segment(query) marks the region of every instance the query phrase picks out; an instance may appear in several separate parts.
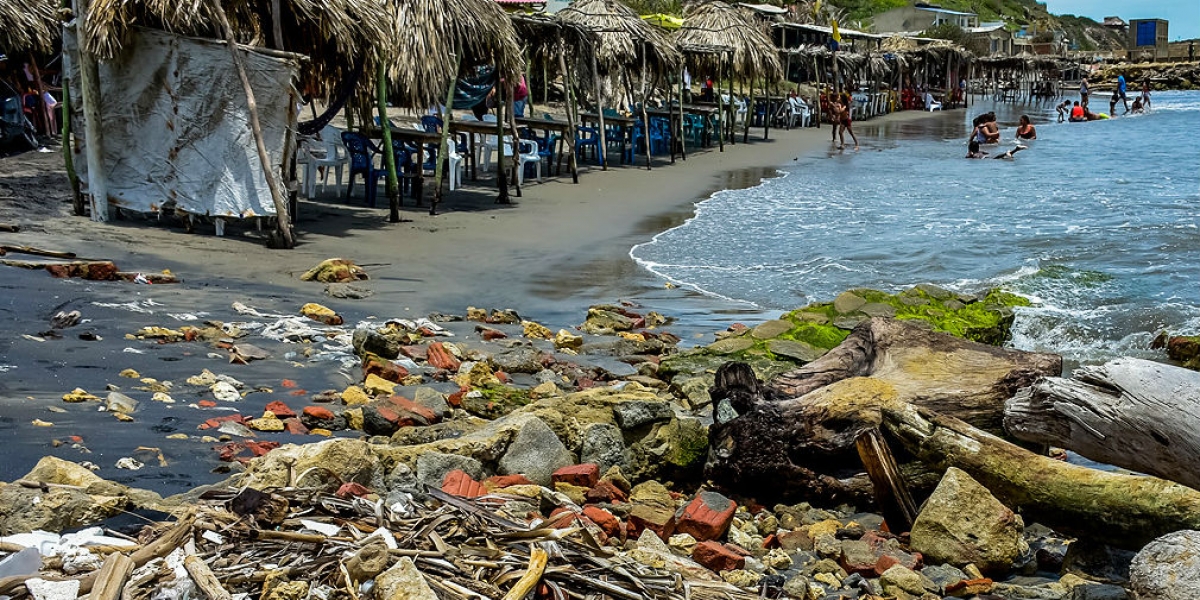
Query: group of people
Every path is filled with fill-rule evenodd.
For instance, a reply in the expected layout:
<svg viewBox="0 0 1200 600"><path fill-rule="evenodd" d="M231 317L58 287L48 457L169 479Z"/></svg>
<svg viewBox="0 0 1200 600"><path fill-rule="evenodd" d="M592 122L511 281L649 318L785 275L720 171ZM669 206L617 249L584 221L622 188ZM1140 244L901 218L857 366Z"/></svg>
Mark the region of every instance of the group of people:
<svg viewBox="0 0 1200 600"><path fill-rule="evenodd" d="M968 144L968 155L964 158L973 159L981 159L987 157L989 153L982 150L981 145L999 143L1000 139L999 128L994 111L978 116L973 121L973 127ZM1016 136L1018 140L1033 140L1037 138L1037 132L1027 115L1020 115ZM1012 159L1017 152L1027 149L1027 146L1018 145L1014 148L994 157L998 159Z"/></svg>
<svg viewBox="0 0 1200 600"><path fill-rule="evenodd" d="M855 133L852 128L852 97L847 91L839 95L834 95L833 99L829 102L827 107L830 116L830 120L833 124L832 131L832 141L838 144L838 149L843 149L845 144L844 137L845 133L849 132L854 143L854 149L859 150L859 144Z"/></svg>
<svg viewBox="0 0 1200 600"><path fill-rule="evenodd" d="M1131 107L1127 94L1127 83L1124 75L1119 75L1117 79L1117 85L1110 98L1110 109L1108 114L1091 112L1088 107L1090 91L1087 79L1083 78L1080 85L1080 99L1076 101L1065 100L1056 107L1059 121L1082 122L1105 119L1115 115L1116 106L1118 102L1123 102L1125 111L1123 114L1137 114L1142 113L1151 108L1151 92L1148 80L1144 81L1142 87L1140 95L1134 99Z"/></svg>

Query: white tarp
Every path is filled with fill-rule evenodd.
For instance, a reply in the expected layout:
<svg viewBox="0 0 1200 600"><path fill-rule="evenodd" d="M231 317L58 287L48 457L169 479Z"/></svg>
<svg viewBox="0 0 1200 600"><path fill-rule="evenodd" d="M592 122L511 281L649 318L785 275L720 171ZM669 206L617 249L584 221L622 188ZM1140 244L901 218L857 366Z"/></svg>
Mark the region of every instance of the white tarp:
<svg viewBox="0 0 1200 600"><path fill-rule="evenodd" d="M222 42L186 37L160 31L135 28L119 57L99 64L103 145L102 161L106 170L110 205L142 212L156 212L172 201L176 209L199 215L245 217L275 215L275 208L262 170L250 124L244 90L227 47ZM252 51L243 51L267 148L277 181L288 131L296 130L295 87L299 61ZM87 170L76 35L73 26L64 28L64 49L69 61L73 131L80 143L74 147L74 165L87 194Z"/></svg>

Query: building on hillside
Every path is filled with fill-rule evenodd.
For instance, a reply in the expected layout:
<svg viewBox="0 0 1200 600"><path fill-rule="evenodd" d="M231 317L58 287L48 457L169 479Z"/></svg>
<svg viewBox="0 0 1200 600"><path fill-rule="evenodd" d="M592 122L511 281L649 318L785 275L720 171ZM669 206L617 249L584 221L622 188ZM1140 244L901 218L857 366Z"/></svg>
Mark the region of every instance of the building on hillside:
<svg viewBox="0 0 1200 600"><path fill-rule="evenodd" d="M1003 21L982 23L979 27L970 27L964 28L975 43L975 47L986 50L989 55L995 55L1010 56L1014 54L1014 34L1006 29Z"/></svg>
<svg viewBox="0 0 1200 600"><path fill-rule="evenodd" d="M913 5L894 9L878 14L872 19L874 30L879 33L921 32L942 24L952 24L965 29L978 26L978 18L975 13L956 11L941 8L922 3L917 3Z"/></svg>
<svg viewBox="0 0 1200 600"><path fill-rule="evenodd" d="M1128 24L1118 16L1108 16L1103 19L1103 26L1123 33L1127 30Z"/></svg>
<svg viewBox="0 0 1200 600"><path fill-rule="evenodd" d="M1129 33L1128 42L1131 58L1147 58L1155 60L1164 59L1169 55L1168 46L1168 21L1161 19L1134 19L1129 22Z"/></svg>

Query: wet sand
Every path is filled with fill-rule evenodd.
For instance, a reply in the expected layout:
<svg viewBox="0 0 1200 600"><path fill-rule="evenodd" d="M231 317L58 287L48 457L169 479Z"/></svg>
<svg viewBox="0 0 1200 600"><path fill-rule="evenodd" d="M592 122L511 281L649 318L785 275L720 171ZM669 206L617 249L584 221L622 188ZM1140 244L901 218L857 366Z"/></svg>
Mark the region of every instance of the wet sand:
<svg viewBox="0 0 1200 600"><path fill-rule="evenodd" d="M631 260L628 249L691 216L694 203L721 189L751 186L803 153L831 151L827 128L771 131L771 137L704 151L672 164L657 157L653 169L618 166L606 172L586 166L576 186L566 175L527 185L511 206L496 205L494 188L475 184L448 196L438 217L406 200L400 224L388 224L386 208L365 209L360 186L349 204L332 183L315 201L302 201L297 223L298 247L291 251L265 249L262 234L236 225L215 238L211 224L201 224L189 235L175 221L142 219L97 223L70 215L69 197L59 155L29 153L0 160L0 222L22 224L20 234L0 234L0 243L73 251L84 257L112 259L124 270L171 270L184 284L157 286L56 280L39 271L0 268L0 432L11 442L0 470L0 480L11 480L25 473L45 453L97 463L103 476L168 493L221 478L207 472L218 464L211 444L165 440L170 433L196 434L195 425L216 414L186 408L195 393L172 406L143 401L134 423L118 423L111 415L94 413L96 404L66 405L60 396L78 386L103 397L105 384L136 385L116 375L126 367L161 380L179 381L205 368L239 377L250 386L271 385L274 393L251 394L237 409L251 416L271 399L286 399L297 390L281 390L279 381L291 377L309 394L351 384L335 366L307 363L300 367L281 356L292 347L263 345L278 357L244 366L232 365L202 344L160 344L122 339L143 325L180 326L184 317L237 320L229 305L236 300L266 311L293 314L305 302L320 302L340 312L350 324L369 318L414 318L434 311L461 315L467 306L513 309L554 329L580 323L588 305L625 299L681 319L673 330L691 344L734 322L771 318L757 308L709 298L683 288L670 288ZM321 284L301 282L297 276L323 259L340 256L354 260L372 274L361 286L375 292L369 299L339 300L323 295ZM171 466L131 472L114 470L113 463L139 445L162 448ZM90 321L67 331L65 339L40 342L23 337L48 329L48 317L61 310L78 310ZM915 119L942 118L910 111L855 124L861 140L871 139ZM86 343L75 335L92 330L105 340ZM83 435L85 450L71 445L70 435ZM297 411L309 401L297 394L290 400ZM55 423L53 427L31 427L33 418ZM285 442L304 441L293 436L279 436ZM66 413L50 413L48 406L64 408Z"/></svg>

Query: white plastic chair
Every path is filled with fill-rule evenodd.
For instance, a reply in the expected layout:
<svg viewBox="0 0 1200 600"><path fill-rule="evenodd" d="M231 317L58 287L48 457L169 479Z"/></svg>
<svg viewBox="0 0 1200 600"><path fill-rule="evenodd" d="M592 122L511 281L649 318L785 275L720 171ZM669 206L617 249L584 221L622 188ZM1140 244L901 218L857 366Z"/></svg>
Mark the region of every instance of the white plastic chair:
<svg viewBox="0 0 1200 600"><path fill-rule="evenodd" d="M925 104L927 110L931 112L937 110L942 110L942 103L935 100L930 92L926 92L924 96Z"/></svg>
<svg viewBox="0 0 1200 600"><path fill-rule="evenodd" d="M452 143L448 156L448 161L449 171L448 175L449 185L449 190L452 191L461 186L463 166L462 161L463 157L454 149Z"/></svg>
<svg viewBox="0 0 1200 600"><path fill-rule="evenodd" d="M539 149L537 143L531 140L519 140L519 147L518 156L519 160L518 169L518 185L523 184L525 165L529 163L534 163L536 170L536 177L539 184L542 180L542 172L541 167L542 157L539 153Z"/></svg>
<svg viewBox="0 0 1200 600"><path fill-rule="evenodd" d="M496 135L485 135L480 144L476 146L477 158L476 156L477 164L482 164L484 172L491 170L491 158L493 152L498 152L497 139ZM486 114L480 121L491 123L496 123L498 118L494 115ZM504 140L507 149L512 147L512 136L505 135Z"/></svg>
<svg viewBox="0 0 1200 600"><path fill-rule="evenodd" d="M343 169L349 162L349 157L341 140L341 130L332 126L325 126L317 136L304 140L301 145L303 151L296 161L305 165L305 176L304 189L306 197L312 198L315 194L318 167L324 167L324 172L321 178L322 192L327 182L331 170L334 172L338 188L342 185Z"/></svg>
<svg viewBox="0 0 1200 600"><path fill-rule="evenodd" d="M794 127L798 119L802 127L808 127L811 119L811 111L807 104L799 97L790 97L789 102L790 111L788 115L789 123L789 127Z"/></svg>

